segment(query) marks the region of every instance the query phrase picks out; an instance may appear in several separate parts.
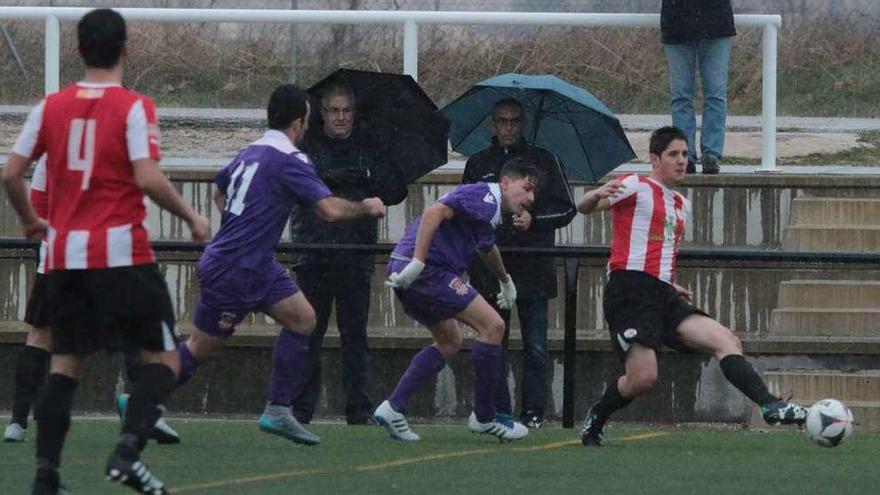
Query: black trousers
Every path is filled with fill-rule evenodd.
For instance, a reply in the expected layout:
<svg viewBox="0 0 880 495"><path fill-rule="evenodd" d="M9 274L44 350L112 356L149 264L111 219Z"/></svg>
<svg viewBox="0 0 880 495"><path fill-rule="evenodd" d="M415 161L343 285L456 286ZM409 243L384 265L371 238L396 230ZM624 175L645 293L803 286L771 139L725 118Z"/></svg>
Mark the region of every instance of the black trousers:
<svg viewBox="0 0 880 495"><path fill-rule="evenodd" d="M369 396L370 370L367 339L367 323L370 301L370 287L372 270L367 267L338 264L303 265L296 268L297 283L315 310L317 323L310 337L304 381L292 404L294 414L301 421L310 422L318 404L321 388L321 366L320 353L332 309L336 309L336 322L340 332L343 364L343 386L346 398L345 416L349 423L360 423L373 415L373 403Z"/></svg>

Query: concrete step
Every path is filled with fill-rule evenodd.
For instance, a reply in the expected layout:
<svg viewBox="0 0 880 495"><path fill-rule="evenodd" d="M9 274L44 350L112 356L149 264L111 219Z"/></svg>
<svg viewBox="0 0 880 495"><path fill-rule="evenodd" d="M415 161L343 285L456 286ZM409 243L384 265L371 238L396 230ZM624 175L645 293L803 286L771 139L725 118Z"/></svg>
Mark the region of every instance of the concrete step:
<svg viewBox="0 0 880 495"><path fill-rule="evenodd" d="M855 423L855 428L860 431L868 431L875 432L880 431L880 402L873 402L865 403L853 402L846 405L852 410Z"/></svg>
<svg viewBox="0 0 880 495"><path fill-rule="evenodd" d="M817 224L813 225L792 225L786 226L783 240L783 249L799 251L862 252L880 252L880 225L833 224Z"/></svg>
<svg viewBox="0 0 880 495"><path fill-rule="evenodd" d="M868 309L880 306L880 281L850 280L787 280L780 284L778 308L849 308L853 309L868 308Z"/></svg>
<svg viewBox="0 0 880 495"><path fill-rule="evenodd" d="M880 309L813 308L793 307L774 309L771 315L770 334L778 336L838 336L866 337L880 335Z"/></svg>
<svg viewBox="0 0 880 495"><path fill-rule="evenodd" d="M823 398L832 398L842 401L853 411L857 430L864 431L880 431L880 370L869 370L851 373L819 370L786 370L765 372L763 376L771 393L777 396L787 398L791 395L792 401L808 406ZM751 424L756 427L766 427L758 407L754 407Z"/></svg>
<svg viewBox="0 0 880 495"><path fill-rule="evenodd" d="M811 403L824 398L835 398L848 404L852 402L880 402L880 370L867 370L855 372L841 372L826 370L787 370L783 371L769 371L762 374L771 392L778 396L788 397L792 395L800 400Z"/></svg>
<svg viewBox="0 0 880 495"><path fill-rule="evenodd" d="M830 225L839 224L862 225L880 225L880 199L866 198L837 198L815 197L803 197L792 200L789 225Z"/></svg>

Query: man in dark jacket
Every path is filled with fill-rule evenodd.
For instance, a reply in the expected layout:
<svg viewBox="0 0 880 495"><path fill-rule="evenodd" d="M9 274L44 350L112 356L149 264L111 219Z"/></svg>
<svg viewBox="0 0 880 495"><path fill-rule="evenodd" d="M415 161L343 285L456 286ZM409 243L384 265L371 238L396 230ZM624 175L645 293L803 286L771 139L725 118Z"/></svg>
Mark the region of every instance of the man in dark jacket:
<svg viewBox="0 0 880 495"><path fill-rule="evenodd" d="M503 165L514 157L524 157L544 174L532 207L521 214L504 219L496 232L496 242L499 247L517 246L524 247L550 247L555 245L555 230L568 224L577 213L561 163L553 153L525 142L523 135L525 117L521 103L514 99L503 99L494 106L491 124L494 136L490 147L470 157L466 165L461 183L486 182L497 182L499 173ZM548 300L557 296L557 278L554 258L523 254L504 253L506 264L519 293L516 302L524 349L524 366L521 390L521 422L530 427L539 427L543 425L546 391ZM497 283L479 259L469 271L472 285L490 302L496 301ZM501 377L496 382L495 402L498 413L509 414L513 411L507 381L507 357L505 352L502 362ZM497 308L508 326L502 346L506 349L509 335L510 311Z"/></svg>
<svg viewBox="0 0 880 495"><path fill-rule="evenodd" d="M684 131L688 139L688 148L693 151L687 165L687 173L694 173L696 169L694 160L697 156L696 150L700 149L703 174L716 174L720 171L719 162L723 153L727 107L727 86L732 37L736 34L731 0L663 0L661 11L661 27L662 41L667 58L671 94L670 111L674 126ZM696 122L694 106L697 66L700 71L704 98L700 148L695 147Z"/></svg>
<svg viewBox="0 0 880 495"><path fill-rule="evenodd" d="M310 338L304 382L295 396L292 406L295 417L303 424L309 423L317 406L321 385L320 351L334 303L342 347L343 369L343 385L346 396L345 416L349 424L371 424L374 406L369 396L369 362L366 331L370 299L371 280L374 269L374 255L328 249L320 253L304 253L297 256L294 266L298 283L315 310L317 322ZM369 135L367 129L355 125L355 99L350 87L335 86L326 89L319 105L324 124L306 137L302 147L314 164L318 174L336 196L355 201L374 196L380 197L386 205L399 203L406 197L406 187L392 171L380 142ZM291 220L291 235L294 242L317 244L375 244L377 240L377 219L370 218L340 223L320 221L310 208L293 208Z"/></svg>

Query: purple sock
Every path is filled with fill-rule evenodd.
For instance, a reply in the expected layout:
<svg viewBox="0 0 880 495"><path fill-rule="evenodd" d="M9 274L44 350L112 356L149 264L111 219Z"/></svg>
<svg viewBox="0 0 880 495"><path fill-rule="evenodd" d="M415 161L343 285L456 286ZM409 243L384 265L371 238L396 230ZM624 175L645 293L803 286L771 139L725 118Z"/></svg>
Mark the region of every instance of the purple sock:
<svg viewBox="0 0 880 495"><path fill-rule="evenodd" d="M479 422L486 423L493 419L495 412L495 407L493 397L494 384L501 357L502 347L498 345L476 341L473 346L472 355L475 376L474 385L474 412Z"/></svg>
<svg viewBox="0 0 880 495"><path fill-rule="evenodd" d="M177 388L188 382L195 373L201 363L196 360L189 349L186 343L184 342L179 347L180 370L177 380Z"/></svg>
<svg viewBox="0 0 880 495"><path fill-rule="evenodd" d="M290 406L292 399L301 379L305 362L305 355L308 349L308 336L285 328L280 332L275 345L273 357L273 366L270 377L268 394L270 404Z"/></svg>
<svg viewBox="0 0 880 495"><path fill-rule="evenodd" d="M394 391L388 400L393 408L399 412L405 412L411 396L420 388L434 378L445 365L445 360L439 350L433 346L425 347L413 357L408 368L399 381Z"/></svg>

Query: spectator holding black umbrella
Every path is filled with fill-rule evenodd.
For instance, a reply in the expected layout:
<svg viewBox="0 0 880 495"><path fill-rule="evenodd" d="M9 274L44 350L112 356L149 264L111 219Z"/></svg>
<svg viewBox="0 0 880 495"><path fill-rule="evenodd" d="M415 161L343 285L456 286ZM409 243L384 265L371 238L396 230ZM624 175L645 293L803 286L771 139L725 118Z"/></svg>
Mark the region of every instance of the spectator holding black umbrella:
<svg viewBox="0 0 880 495"><path fill-rule="evenodd" d="M494 104L490 124L494 135L489 147L471 156L466 164L461 183L498 182L500 172L505 163L516 157L524 157L544 174L532 207L508 218L504 218L496 233L498 246L549 247L555 246L555 230L568 224L576 214L573 199L559 158L551 152L526 142L523 132L526 117L521 103L513 98L505 98ZM516 305L520 323L524 355L524 366L521 390L521 422L531 428L543 426L546 397L548 300L557 296L557 282L555 260L549 257L510 253L505 255L509 272L518 290ZM499 285L480 259L469 270L472 285L489 301L495 301ZM498 413L512 414L512 406L506 378L507 362L506 353L502 362L502 376L496 380L495 400ZM511 310L498 309L507 326L503 342L505 349L508 341Z"/></svg>
<svg viewBox="0 0 880 495"><path fill-rule="evenodd" d="M340 69L308 89L320 111L315 113L319 118L312 126L303 146L315 165L318 173L336 195L349 199L377 196L387 205L399 204L407 196L407 185L447 161L448 122L436 113L437 107L409 75ZM349 424L369 424L372 420L373 406L368 394L369 374L366 333L370 298L370 282L374 267L374 256L329 248L318 253L303 253L298 256L295 268L300 285L316 310L317 324L312 336L308 358L309 374L293 402L293 412L301 422L310 422L319 400L321 370L319 352L334 301L342 346L343 383L346 394L346 418ZM317 219L310 211L297 210L292 213L291 236L295 242L322 244L351 244L368 245L377 243L377 222L373 220L328 224Z"/></svg>
<svg viewBox="0 0 880 495"><path fill-rule="evenodd" d="M370 285L375 262L373 253L364 254L333 250L319 253L302 253L297 256L295 267L298 283L315 309L317 324L311 335L306 362L306 374L292 405L295 416L303 425L310 422L317 406L321 387L320 351L334 303L342 347L343 383L346 398L345 415L348 424L371 424L374 406L369 396L369 361L366 329L370 302ZM306 136L302 147L314 163L318 174L336 196L355 201L374 196L380 197L386 205L400 202L406 195L406 184L388 177L385 154L363 129L356 125L356 101L352 89L343 85L335 85L325 89L318 106L323 122ZM292 213L291 233L295 242L322 244L377 244L377 219L369 218L334 224L321 220L308 208L297 208Z"/></svg>

